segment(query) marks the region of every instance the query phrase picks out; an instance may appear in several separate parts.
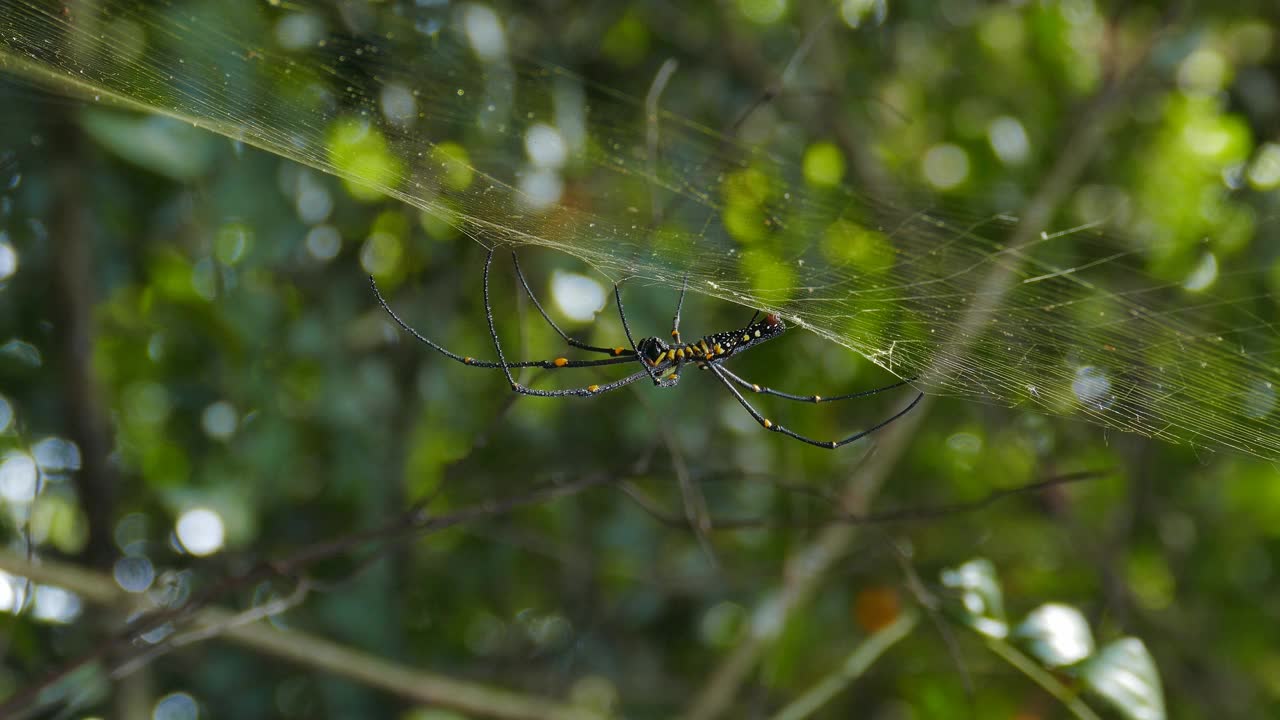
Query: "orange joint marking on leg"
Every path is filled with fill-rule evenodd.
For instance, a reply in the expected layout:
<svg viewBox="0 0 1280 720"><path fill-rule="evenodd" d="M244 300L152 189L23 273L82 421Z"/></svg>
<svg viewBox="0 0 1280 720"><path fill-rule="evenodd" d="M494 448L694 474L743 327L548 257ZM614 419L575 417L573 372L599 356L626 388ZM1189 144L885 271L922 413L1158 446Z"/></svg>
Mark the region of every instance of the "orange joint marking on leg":
<svg viewBox="0 0 1280 720"><path fill-rule="evenodd" d="M510 388L514 391L518 391L521 389L521 385L518 383L512 383Z"/></svg>
<svg viewBox="0 0 1280 720"><path fill-rule="evenodd" d="M753 390L753 391L758 393L762 391L762 387L757 384L752 384L751 386Z"/></svg>
<svg viewBox="0 0 1280 720"><path fill-rule="evenodd" d="M675 373L672 373L666 380L674 382L679 380L679 375Z"/></svg>
<svg viewBox="0 0 1280 720"><path fill-rule="evenodd" d="M588 392L593 393L598 392L599 390L599 385L594 384L587 387Z"/></svg>
<svg viewBox="0 0 1280 720"><path fill-rule="evenodd" d="M831 449L835 449L839 446L837 442L836 441L832 441L828 444Z"/></svg>
<svg viewBox="0 0 1280 720"><path fill-rule="evenodd" d="M623 354L625 348L621 347L616 347L614 348L613 349L613 354L616 356Z"/></svg>
<svg viewBox="0 0 1280 720"><path fill-rule="evenodd" d="M474 359L470 357L464 357L463 360L464 364L472 364L474 361Z"/></svg>
<svg viewBox="0 0 1280 720"><path fill-rule="evenodd" d="M763 421L763 426L767 429L771 429L775 426L769 419L765 418Z"/></svg>
<svg viewBox="0 0 1280 720"><path fill-rule="evenodd" d="M815 395L814 397L813 395L813 400L815 403L819 403L822 401L822 397L817 395Z"/></svg>
<svg viewBox="0 0 1280 720"><path fill-rule="evenodd" d="M555 367L562 367L566 366L569 362L568 358L561 357L554 359L553 363Z"/></svg>
<svg viewBox="0 0 1280 720"><path fill-rule="evenodd" d="M712 353L708 352L705 356L705 360L712 360L714 356L713 355Z"/></svg>
<svg viewBox="0 0 1280 720"><path fill-rule="evenodd" d="M674 339L679 337L679 331L674 329L673 328L671 335Z"/></svg>

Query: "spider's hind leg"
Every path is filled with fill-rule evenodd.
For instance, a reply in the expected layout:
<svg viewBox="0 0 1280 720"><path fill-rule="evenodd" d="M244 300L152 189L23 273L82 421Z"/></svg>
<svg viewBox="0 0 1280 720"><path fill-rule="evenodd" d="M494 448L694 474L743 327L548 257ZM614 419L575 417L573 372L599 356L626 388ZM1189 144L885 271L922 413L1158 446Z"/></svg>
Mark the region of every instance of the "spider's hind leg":
<svg viewBox="0 0 1280 720"><path fill-rule="evenodd" d="M783 392L748 381L722 366L718 366L719 371L734 383L753 392L801 402L824 403L866 397L907 385L915 380L915 376L879 388L836 396L800 395Z"/></svg>
<svg viewBox="0 0 1280 720"><path fill-rule="evenodd" d="M818 440L802 435L771 421L750 404L725 373L729 372L716 363L706 363L709 368L749 414L765 429L783 434L805 443L825 449L835 449L860 439L884 427L905 415L917 405L925 395L919 394L906 407L888 418L866 429L839 440L829 441ZM793 396L792 399L807 399Z"/></svg>
<svg viewBox="0 0 1280 720"><path fill-rule="evenodd" d="M516 252L512 250L512 257L513 264L518 281L538 312L548 325L572 347L588 351L616 356L630 355L634 352L624 347L608 348L593 346L570 336L561 329L549 316L533 292L523 273L519 264Z"/></svg>
<svg viewBox="0 0 1280 720"><path fill-rule="evenodd" d="M682 288L678 300L673 320L673 324L671 334L673 342L678 345L682 344L681 341L679 329L683 304L686 296L688 284L688 274L686 273L683 279Z"/></svg>

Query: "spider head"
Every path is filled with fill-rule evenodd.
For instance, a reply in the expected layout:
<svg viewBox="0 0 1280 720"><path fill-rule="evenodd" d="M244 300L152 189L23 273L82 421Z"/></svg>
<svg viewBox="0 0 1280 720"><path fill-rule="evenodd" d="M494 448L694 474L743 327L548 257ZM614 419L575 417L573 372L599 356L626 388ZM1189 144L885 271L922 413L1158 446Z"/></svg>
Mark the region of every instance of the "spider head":
<svg viewBox="0 0 1280 720"><path fill-rule="evenodd" d="M752 340L749 344L753 345L776 337L785 332L787 328L781 317L775 313L767 313L760 320L749 327L746 334L752 335Z"/></svg>
<svg viewBox="0 0 1280 720"><path fill-rule="evenodd" d="M659 364L659 358L663 356L669 348L668 343L657 337L645 338L638 342L636 347L638 355L648 364L652 366Z"/></svg>

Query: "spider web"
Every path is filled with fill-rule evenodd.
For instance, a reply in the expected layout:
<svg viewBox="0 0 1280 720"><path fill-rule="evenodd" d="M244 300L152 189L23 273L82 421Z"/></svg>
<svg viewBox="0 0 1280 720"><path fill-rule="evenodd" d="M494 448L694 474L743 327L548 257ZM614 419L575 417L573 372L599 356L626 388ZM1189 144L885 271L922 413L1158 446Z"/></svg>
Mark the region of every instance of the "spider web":
<svg viewBox="0 0 1280 720"><path fill-rule="evenodd" d="M665 113L647 126L644 102L592 85L557 67L511 58L497 19L482 8L339 6L296 1L280 7L240 0L204 4L81 2L69 5L17 0L0 5L0 68L89 100L169 116L335 175L423 209L486 244L537 244L576 255L612 279L632 277L677 287L687 273L690 290L779 313L795 324L852 349L901 377L916 376L927 391L1022 406L1178 443L1280 458L1280 424L1276 412L1275 328L1255 311L1266 293L1253 291L1258 273L1221 274L1217 288L1233 288L1230 298L1186 293L1178 285L1148 276L1112 242L1088 230L1048 233L1015 248L1003 246L1014 220L896 207L847 188L808 187L797 162L735 143L712 130Z"/></svg>

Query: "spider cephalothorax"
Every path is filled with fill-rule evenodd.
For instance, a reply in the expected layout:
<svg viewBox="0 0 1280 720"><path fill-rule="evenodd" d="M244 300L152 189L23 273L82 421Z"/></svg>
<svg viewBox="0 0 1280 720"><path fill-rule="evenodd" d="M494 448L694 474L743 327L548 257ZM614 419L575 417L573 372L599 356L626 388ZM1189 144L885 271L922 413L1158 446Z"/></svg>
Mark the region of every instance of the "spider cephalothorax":
<svg viewBox="0 0 1280 720"><path fill-rule="evenodd" d="M498 358L497 362L480 360L455 354L423 336L399 318L382 298L372 277L373 288L382 307L402 328L439 353L469 366L502 369L513 391L527 395L546 397L592 396L625 387L647 376L658 386L669 387L677 384L684 365L693 365L712 372L762 427L815 446L833 449L857 440L901 417L920 401L922 393L902 410L878 424L837 441L821 441L801 435L766 418L748 402L738 388L795 401L815 403L844 400L867 396L905 385L913 378L876 389L831 397L790 394L749 382L722 365L732 357L784 333L787 327L777 313L756 314L746 326L738 329L707 335L692 343L682 343L679 330L680 312L687 287L682 289L673 321L670 342L658 337L646 337L634 342L624 311L619 286L615 283L614 292L620 317L630 348L622 346L609 348L592 346L569 336L547 315L523 276L514 252L512 257L517 277L541 316L571 347L611 356L605 359L573 360L563 357L546 360L506 362L497 333L489 299L489 275L493 254L491 249L486 259L484 270L484 301L490 333ZM538 367L549 369L593 367L639 362L641 369L625 377L607 384L560 390L539 390L520 385L511 373L511 368Z"/></svg>

